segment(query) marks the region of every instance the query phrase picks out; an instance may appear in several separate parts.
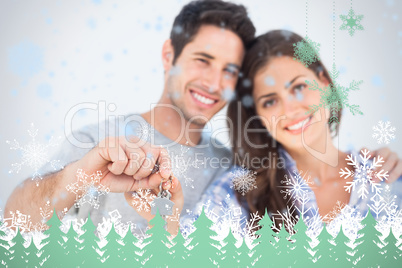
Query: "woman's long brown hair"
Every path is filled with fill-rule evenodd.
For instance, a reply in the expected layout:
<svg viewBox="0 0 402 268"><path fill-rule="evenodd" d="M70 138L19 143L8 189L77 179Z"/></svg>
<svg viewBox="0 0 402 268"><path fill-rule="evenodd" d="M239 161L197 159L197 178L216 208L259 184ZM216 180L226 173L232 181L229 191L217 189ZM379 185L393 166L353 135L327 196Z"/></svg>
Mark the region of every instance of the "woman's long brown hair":
<svg viewBox="0 0 402 268"><path fill-rule="evenodd" d="M236 192L237 197L242 205L246 201L250 213L257 212L260 216L264 215L266 208L269 213L281 212L286 209L286 205L288 201L284 197L279 188L286 172L284 164L281 161L278 151L278 143L270 136L256 112L252 96L254 79L258 71L262 70L273 58L277 57L286 56L294 58L294 44L305 41L302 37L289 31L281 30L275 30L267 33L256 38L253 44L246 54L242 67L241 74L237 86L235 99L230 102L227 114L234 130L231 136L231 143L234 156L234 165L243 166L257 173L256 178L257 188L247 193L243 196ZM332 80L326 69L320 60L318 60L307 67L315 73L318 79L320 72L332 85ZM336 136L338 129L338 124L332 122L330 126ZM252 159L258 159L262 160L258 166L252 164ZM341 110L338 115L339 121L341 116Z"/></svg>

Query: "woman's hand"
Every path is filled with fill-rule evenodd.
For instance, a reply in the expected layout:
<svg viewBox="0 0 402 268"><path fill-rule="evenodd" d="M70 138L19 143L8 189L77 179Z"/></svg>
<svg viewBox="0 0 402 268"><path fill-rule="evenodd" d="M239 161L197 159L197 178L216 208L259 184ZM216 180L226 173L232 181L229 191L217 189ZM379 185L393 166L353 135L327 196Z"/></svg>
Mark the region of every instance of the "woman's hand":
<svg viewBox="0 0 402 268"><path fill-rule="evenodd" d="M374 156L375 157L376 157L380 156L384 158L384 162L383 167L379 168L385 171L389 174L388 180L386 180L387 183L391 183L397 180L402 174L402 160L398 157L397 153L393 152L387 147L383 147L383 148L378 149L373 152ZM379 181L376 177L375 179Z"/></svg>
<svg viewBox="0 0 402 268"><path fill-rule="evenodd" d="M174 215L168 216L167 215L165 219L167 223L167 230L170 234L175 235L178 233L180 214L183 208L184 200L183 194L180 182L176 177L172 176L172 179L166 181L162 183L162 188L169 191L171 195L170 200L175 203L172 209ZM125 197L128 204L134 208L138 214L148 221L148 222L156 216L151 214L151 207L150 203L156 198L159 191L159 187L152 189L142 189L135 192L126 192Z"/></svg>

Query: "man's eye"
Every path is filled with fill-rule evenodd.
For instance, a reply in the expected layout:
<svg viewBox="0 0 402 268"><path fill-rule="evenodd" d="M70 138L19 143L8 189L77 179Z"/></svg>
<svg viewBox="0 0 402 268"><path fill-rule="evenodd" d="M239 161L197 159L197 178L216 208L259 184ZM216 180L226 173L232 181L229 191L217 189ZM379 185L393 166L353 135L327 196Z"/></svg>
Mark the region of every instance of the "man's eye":
<svg viewBox="0 0 402 268"><path fill-rule="evenodd" d="M206 64L209 62L206 60L201 58L197 58L196 60L202 63Z"/></svg>
<svg viewBox="0 0 402 268"><path fill-rule="evenodd" d="M263 103L263 107L265 108L268 108L272 106L276 103L276 100L274 99L270 99L272 100L268 100Z"/></svg>

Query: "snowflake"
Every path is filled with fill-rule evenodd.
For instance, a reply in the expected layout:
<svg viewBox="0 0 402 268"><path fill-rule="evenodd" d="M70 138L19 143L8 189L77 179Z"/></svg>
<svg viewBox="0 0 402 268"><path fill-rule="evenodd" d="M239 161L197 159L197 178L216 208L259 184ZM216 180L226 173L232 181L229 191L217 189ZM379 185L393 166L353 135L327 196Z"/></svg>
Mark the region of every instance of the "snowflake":
<svg viewBox="0 0 402 268"><path fill-rule="evenodd" d="M100 183L100 181L102 174L100 171L98 171L89 176L81 169L77 169L77 182L70 184L66 186L67 191L71 192L76 194L75 207L78 208L83 204L87 203L94 207L94 208L98 209L100 204L99 197L106 194L110 191L108 187L106 187Z"/></svg>
<svg viewBox="0 0 402 268"><path fill-rule="evenodd" d="M40 144L35 139L38 133L38 129L35 128L33 122L28 132L32 139L29 143L22 147L15 139L11 142L12 141L5 141L10 145L10 149L15 150L20 150L22 154L22 160L20 163L16 163L12 164L12 168L8 173L18 173L23 165L28 166L33 169L34 172L31 179L35 182L38 187L40 179L41 181L43 176L39 173L39 169L44 165L48 163L51 165L54 170L62 169L64 167L59 164L60 160L49 160L48 153L49 147L54 147L58 145L59 138L53 138L52 136L47 145Z"/></svg>
<svg viewBox="0 0 402 268"><path fill-rule="evenodd" d="M29 215L24 214L17 210L16 212L10 211L11 217L9 218L4 218L3 221L4 222L4 226L10 228L19 228L20 233L24 232L28 232L32 229L32 225L31 216Z"/></svg>
<svg viewBox="0 0 402 268"><path fill-rule="evenodd" d="M323 217L323 221L327 223L327 224L333 221L338 215L342 213L346 206L347 205L338 200L333 208L329 213L324 216Z"/></svg>
<svg viewBox="0 0 402 268"><path fill-rule="evenodd" d="M246 193L252 190L257 188L256 183L256 172L249 170L244 167L240 167L242 168L235 168L237 169L229 174L232 178L230 187L239 192L244 196Z"/></svg>
<svg viewBox="0 0 402 268"><path fill-rule="evenodd" d="M307 36L303 40L293 44L294 50L294 60L295 60L301 63L307 67L313 63L320 60L319 56L318 56L320 44L313 41Z"/></svg>
<svg viewBox="0 0 402 268"><path fill-rule="evenodd" d="M190 148L187 141L186 146L180 145L180 153L178 154L172 151L167 150L169 154L171 160L172 168L172 173L178 178L184 178L185 185L194 189L194 184L193 186L194 179L188 176L188 169L189 167L198 168L205 163L201 160L195 159L194 160L190 157L187 154L190 149Z"/></svg>
<svg viewBox="0 0 402 268"><path fill-rule="evenodd" d="M374 132L372 136L373 138L377 139L378 144L383 144L381 143L389 144L391 139L392 140L396 138L395 137L394 133L396 129L394 128L396 127L392 127L390 122L389 121L385 122L379 121L377 125L372 127Z"/></svg>
<svg viewBox="0 0 402 268"><path fill-rule="evenodd" d="M149 205L153 200L155 197L154 193L153 195L150 189L145 189L145 190L140 188L135 192L132 195L133 200L132 201L132 205L139 211L143 211L148 212L150 211L149 206Z"/></svg>
<svg viewBox="0 0 402 268"><path fill-rule="evenodd" d="M371 190L376 192L381 193L381 189L380 183L374 181L373 179L376 178L383 182L384 179L388 179L388 171L384 172L384 170L376 171L373 169L381 167L384 162L383 157L379 156L376 159L375 156L372 162L370 161L371 155L369 155L369 151L366 149L361 151L360 157L362 162L358 163L356 156L348 155L346 159L348 161L348 165L354 166L355 171L347 169L349 168L345 166L345 170L341 169L340 173L341 177L345 176L344 179L346 179L350 177L354 178L352 182L346 182L345 190L349 193L357 187L358 189L358 193L360 198L366 198L368 193L368 186L371 185Z"/></svg>
<svg viewBox="0 0 402 268"><path fill-rule="evenodd" d="M352 81L347 88L339 85L336 81L338 77L339 73L336 69L335 63L333 65L331 75L333 82L326 87L320 88L315 80L311 83L309 80L304 81L308 84L310 90L318 90L320 93L320 105L309 105L310 109L306 114L318 112L317 111L321 108L327 107L331 109L331 115L328 123L334 122L339 123L338 115L343 106L347 107L353 115L358 114L363 114L360 110L359 105L354 105L349 104L348 97L349 92L352 91L358 90L363 81Z"/></svg>
<svg viewBox="0 0 402 268"><path fill-rule="evenodd" d="M364 15L355 15L355 13L353 9L351 8L349 11L348 15L340 15L340 19L344 22L343 23L340 27L340 30L348 30L351 37L352 35L353 37L355 30L364 30L364 28L360 23L360 22L364 17Z"/></svg>
<svg viewBox="0 0 402 268"><path fill-rule="evenodd" d="M295 201L296 200L301 200L307 194L308 194L310 188L309 184L310 185L314 184L310 181L310 176L306 177L305 173L302 178L302 171L298 172L295 170L293 171L294 175L293 177L289 172L290 176L284 175L285 179L281 181L282 186L278 186L281 188L285 188L285 190L281 190L280 193L284 193L285 195L286 200L289 196L289 200Z"/></svg>
<svg viewBox="0 0 402 268"><path fill-rule="evenodd" d="M144 123L140 123L140 125L136 130L136 135L141 139L145 141L150 141L151 137L154 133L154 129L150 124Z"/></svg>
<svg viewBox="0 0 402 268"><path fill-rule="evenodd" d="M42 207L40 207L40 215L41 215L43 219L47 219L51 216L53 212L51 208L50 207L50 201L47 201L44 208Z"/></svg>

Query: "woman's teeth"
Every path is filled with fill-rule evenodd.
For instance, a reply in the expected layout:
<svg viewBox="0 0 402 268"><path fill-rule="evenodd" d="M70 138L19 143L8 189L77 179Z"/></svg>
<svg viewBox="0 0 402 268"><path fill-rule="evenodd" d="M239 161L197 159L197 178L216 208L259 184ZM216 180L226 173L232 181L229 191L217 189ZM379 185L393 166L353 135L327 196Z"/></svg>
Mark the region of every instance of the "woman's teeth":
<svg viewBox="0 0 402 268"><path fill-rule="evenodd" d="M208 105L212 104L216 101L215 100L207 98L198 94L199 93L191 92L192 96L200 102Z"/></svg>
<svg viewBox="0 0 402 268"><path fill-rule="evenodd" d="M288 127L289 130L295 130L299 129L311 119L311 117L309 117L304 120L298 123Z"/></svg>

